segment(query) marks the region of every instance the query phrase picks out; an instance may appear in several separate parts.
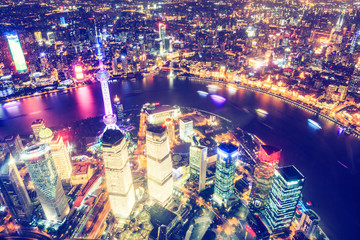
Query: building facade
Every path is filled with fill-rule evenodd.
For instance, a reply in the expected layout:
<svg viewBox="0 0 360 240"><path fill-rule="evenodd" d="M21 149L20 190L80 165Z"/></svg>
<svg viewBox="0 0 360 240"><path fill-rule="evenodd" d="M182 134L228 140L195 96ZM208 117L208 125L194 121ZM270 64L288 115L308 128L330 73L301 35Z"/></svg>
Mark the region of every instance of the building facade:
<svg viewBox="0 0 360 240"><path fill-rule="evenodd" d="M360 80L360 60L355 66L355 68L351 78L349 82L348 89L349 92L354 92L354 93L358 92L359 88Z"/></svg>
<svg viewBox="0 0 360 240"><path fill-rule="evenodd" d="M4 152L9 153L11 154L14 159L18 159L20 156L24 148L20 137L19 135L9 135L11 136L7 136L1 141L0 142L0 146L3 150Z"/></svg>
<svg viewBox="0 0 360 240"><path fill-rule="evenodd" d="M190 156L189 160L190 170L190 180L194 182L198 187L198 191L200 192L205 189L206 180L207 160L207 147L201 146L191 146L190 149Z"/></svg>
<svg viewBox="0 0 360 240"><path fill-rule="evenodd" d="M159 203L164 204L171 199L173 192L172 159L170 151L169 143L167 135L166 128L159 126L154 127L149 127L146 132L146 140L147 162L147 167L148 189L150 197L156 199Z"/></svg>
<svg viewBox="0 0 360 240"><path fill-rule="evenodd" d="M64 142L62 136L58 134L57 133L54 137L54 133L48 128L42 128L39 133L39 137L38 138L40 143L48 144L50 147L50 153L53 161L57 170L57 172L59 176L63 182L69 183L71 176L72 170L72 166L70 156L70 152L69 154L68 148Z"/></svg>
<svg viewBox="0 0 360 240"><path fill-rule="evenodd" d="M68 200L67 199L64 192L60 177L59 177L55 166L51 157L50 151L50 147L45 144L41 144L37 145L34 145L25 149L22 154L22 158L26 165L29 173L37 194L39 200L44 211L46 219L49 221L62 221L69 212Z"/></svg>
<svg viewBox="0 0 360 240"><path fill-rule="evenodd" d="M170 147L174 146L175 136L175 128L173 120L171 118L168 118L165 120L165 124L168 136L169 143Z"/></svg>
<svg viewBox="0 0 360 240"><path fill-rule="evenodd" d="M293 166L288 166L279 168L275 171L273 184L269 196L266 208L264 213L265 221L267 225L272 231L276 231L284 228L288 228L291 224L293 218L295 214L296 208L300 198L304 183L305 177Z"/></svg>
<svg viewBox="0 0 360 240"><path fill-rule="evenodd" d="M258 207L262 206L266 200L270 191L272 184L274 172L278 165L280 158L280 154L281 150L273 146L267 145L261 145L258 156L259 161L254 171L254 179L251 191L251 196L253 200L253 204Z"/></svg>
<svg viewBox="0 0 360 240"><path fill-rule="evenodd" d="M0 183L1 195L13 218L18 222L23 220L27 221L31 220L32 206L28 193L25 187L14 160L11 155L12 154L7 154L3 160L1 164L0 173Z"/></svg>
<svg viewBox="0 0 360 240"><path fill-rule="evenodd" d="M34 121L31 126L32 129L34 134L35 140L38 140L39 133L41 129L45 128L45 124L43 119L38 119Z"/></svg>
<svg viewBox="0 0 360 240"><path fill-rule="evenodd" d="M193 121L191 119L187 118L184 118L179 120L179 131L180 139L183 141L189 141L189 139L193 134Z"/></svg>
<svg viewBox="0 0 360 240"><path fill-rule="evenodd" d="M109 198L112 211L116 218L125 219L129 218L135 203L135 195L134 188L130 166L128 158L128 152L126 139L119 129L109 129L104 132L102 139L103 157L105 168L105 174L107 189L109 194Z"/></svg>
<svg viewBox="0 0 360 240"><path fill-rule="evenodd" d="M230 143L223 143L218 146L217 153L216 168L215 179L214 198L213 196L214 201L220 204L224 203L225 204L234 191L234 183L235 171L236 167L235 165L238 158L238 147Z"/></svg>
<svg viewBox="0 0 360 240"><path fill-rule="evenodd" d="M299 223L299 229L303 231L307 237L311 238L314 234L317 229L318 226L320 221L320 217L311 209L309 209L304 213L302 213Z"/></svg>

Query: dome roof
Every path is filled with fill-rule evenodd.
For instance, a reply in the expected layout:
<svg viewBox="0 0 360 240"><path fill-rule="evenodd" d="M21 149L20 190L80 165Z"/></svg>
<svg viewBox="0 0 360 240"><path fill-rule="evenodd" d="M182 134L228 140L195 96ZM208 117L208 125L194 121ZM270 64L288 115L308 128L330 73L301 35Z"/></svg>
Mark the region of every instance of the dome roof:
<svg viewBox="0 0 360 240"><path fill-rule="evenodd" d="M47 128L42 128L39 132L39 138L43 140L48 140L46 139L53 140L51 139L55 136L54 135L51 129Z"/></svg>
<svg viewBox="0 0 360 240"><path fill-rule="evenodd" d="M102 81L108 81L110 79L110 75L108 71L104 69L100 70L99 70L96 75L97 80L101 82Z"/></svg>

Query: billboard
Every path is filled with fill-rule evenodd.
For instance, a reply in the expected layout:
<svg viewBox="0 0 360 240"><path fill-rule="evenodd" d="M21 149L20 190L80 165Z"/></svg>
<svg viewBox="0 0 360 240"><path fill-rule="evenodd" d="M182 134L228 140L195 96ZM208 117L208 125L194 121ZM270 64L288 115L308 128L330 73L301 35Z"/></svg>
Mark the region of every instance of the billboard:
<svg viewBox="0 0 360 240"><path fill-rule="evenodd" d="M6 37L10 51L12 58L13 61L15 65L16 70L18 73L22 73L27 71L27 67L23 51L21 45L20 41L17 34L7 34Z"/></svg>

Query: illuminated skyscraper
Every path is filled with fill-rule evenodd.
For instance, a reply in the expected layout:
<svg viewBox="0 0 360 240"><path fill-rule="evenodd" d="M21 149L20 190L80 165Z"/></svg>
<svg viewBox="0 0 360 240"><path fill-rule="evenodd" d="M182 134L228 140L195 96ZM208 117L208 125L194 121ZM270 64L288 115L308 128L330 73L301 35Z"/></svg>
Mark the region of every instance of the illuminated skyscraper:
<svg viewBox="0 0 360 240"><path fill-rule="evenodd" d="M256 166L254 173L254 179L251 191L251 195L254 201L255 206L260 207L264 202L267 198L271 188L273 179L274 172L278 165L280 158L280 152L281 150L273 146L267 145L261 145L258 156L259 160L258 164Z"/></svg>
<svg viewBox="0 0 360 240"><path fill-rule="evenodd" d="M48 40L51 45L55 44L56 40L55 41L55 36L54 32L47 32L47 34Z"/></svg>
<svg viewBox="0 0 360 240"><path fill-rule="evenodd" d="M54 138L54 136L53 132L48 128L44 128L40 130L39 135L39 142L44 144L48 144L50 147L50 153L53 161L57 170L57 172L62 181L68 183L70 180L71 175L72 171L72 166L68 149L63 140L62 136L57 134Z"/></svg>
<svg viewBox="0 0 360 240"><path fill-rule="evenodd" d="M35 140L38 140L39 133L42 128L45 128L44 120L42 119L38 119L34 121L31 126L32 129L34 134Z"/></svg>
<svg viewBox="0 0 360 240"><path fill-rule="evenodd" d="M305 177L293 166L288 166L286 167L279 168L275 171L274 178L271 190L265 210L264 214L267 226L273 231L280 229L289 227L294 216L304 183Z"/></svg>
<svg viewBox="0 0 360 240"><path fill-rule="evenodd" d="M127 74L128 72L128 62L127 55L123 54L124 55L121 55L122 68L124 73Z"/></svg>
<svg viewBox="0 0 360 240"><path fill-rule="evenodd" d="M22 73L27 71L27 67L24 55L21 44L19 38L17 34L7 34L6 36L7 42L9 47L13 62L14 62L16 70L18 73Z"/></svg>
<svg viewBox="0 0 360 240"><path fill-rule="evenodd" d="M172 161L167 133L165 128L161 126L154 127L149 127L146 132L146 139L147 161L147 167L148 187L149 195L153 198L164 204L170 199L173 193Z"/></svg>
<svg viewBox="0 0 360 240"><path fill-rule="evenodd" d="M44 143L39 145L34 145L25 149L22 154L22 158L26 165L29 173L37 194L39 200L43 209L47 220L50 221L62 221L69 211L68 202L64 192L60 177L58 176L56 168L51 157L50 151L50 147Z"/></svg>
<svg viewBox="0 0 360 240"><path fill-rule="evenodd" d="M350 50L350 54L353 54L356 48L358 38L360 34L360 31L357 31L354 35L351 43Z"/></svg>
<svg viewBox="0 0 360 240"><path fill-rule="evenodd" d="M18 170L14 160L11 155L12 154L7 154L1 163L0 174L0 187L1 191L0 195L3 199L11 214L16 221L29 220L31 219L32 205L28 194Z"/></svg>
<svg viewBox="0 0 360 240"><path fill-rule="evenodd" d="M35 39L38 43L40 45L44 44L43 43L42 35L41 31L37 31L39 32L34 32Z"/></svg>
<svg viewBox="0 0 360 240"><path fill-rule="evenodd" d="M160 49L160 55L163 55L165 51L166 37L166 25L162 23L159 23L159 35L160 43L159 41Z"/></svg>
<svg viewBox="0 0 360 240"><path fill-rule="evenodd" d="M227 204L227 201L233 193L235 172L236 167L235 165L238 158L238 147L230 143L223 143L218 146L217 155L215 181L214 197L212 198L219 204L223 204L221 203Z"/></svg>
<svg viewBox="0 0 360 240"><path fill-rule="evenodd" d="M135 195L131 171L128 158L128 152L126 139L119 129L107 129L104 133L102 138L103 156L107 189L109 194L109 198L112 211L116 218L125 219L129 217L134 206L135 202Z"/></svg>
<svg viewBox="0 0 360 240"><path fill-rule="evenodd" d="M47 59L46 53L42 52L41 54L40 52L40 58L41 66L40 64L41 70L44 73L48 73L50 70L50 66L48 62L48 57Z"/></svg>
<svg viewBox="0 0 360 240"><path fill-rule="evenodd" d="M79 65L75 65L74 67L75 77L78 81L80 81L84 80L85 76L84 75L82 66L78 64Z"/></svg>
<svg viewBox="0 0 360 240"><path fill-rule="evenodd" d="M123 105L121 104L120 99L118 96L115 96L114 101L114 106L117 116L118 121L123 121L124 119Z"/></svg>
<svg viewBox="0 0 360 240"><path fill-rule="evenodd" d="M198 185L198 191L200 192L205 189L206 180L207 160L207 147L201 146L191 146L190 149L190 156L189 160L190 170L190 181L192 181Z"/></svg>
<svg viewBox="0 0 360 240"><path fill-rule="evenodd" d="M360 58L355 66L355 68L349 83L348 91L350 92L354 92L355 93L359 91L360 77Z"/></svg>
<svg viewBox="0 0 360 240"><path fill-rule="evenodd" d="M344 13L342 13L339 17L337 21L336 25L332 30L330 34L330 40L332 43L341 44L343 37L341 32L344 21Z"/></svg>
<svg viewBox="0 0 360 240"><path fill-rule="evenodd" d="M187 118L184 118L179 120L179 125L180 139L183 141L189 141L189 139L193 134L193 121L191 119Z"/></svg>
<svg viewBox="0 0 360 240"><path fill-rule="evenodd" d="M10 136L6 136L1 142L0 140L0 145L4 151L4 152L9 153L17 160L20 156L20 155L24 148L21 140L19 135L8 135Z"/></svg>
<svg viewBox="0 0 360 240"><path fill-rule="evenodd" d="M172 119L171 118L167 118L165 121L165 124L167 132L170 148L171 147L174 145L175 137L175 127Z"/></svg>
<svg viewBox="0 0 360 240"><path fill-rule="evenodd" d="M163 45L163 47L165 47L166 31L166 25L162 23L159 23L159 38L160 38Z"/></svg>

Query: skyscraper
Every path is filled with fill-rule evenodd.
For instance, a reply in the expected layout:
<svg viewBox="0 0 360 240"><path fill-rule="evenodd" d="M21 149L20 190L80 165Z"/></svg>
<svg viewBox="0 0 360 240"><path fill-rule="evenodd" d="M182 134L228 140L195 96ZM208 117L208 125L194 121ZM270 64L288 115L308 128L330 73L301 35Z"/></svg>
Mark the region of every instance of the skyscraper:
<svg viewBox="0 0 360 240"><path fill-rule="evenodd" d="M125 219L129 217L134 206L135 202L135 195L131 171L128 158L128 152L126 139L119 129L107 129L104 133L102 139L103 157L105 168L105 173L107 188L109 195L110 204L114 215L117 218Z"/></svg>
<svg viewBox="0 0 360 240"><path fill-rule="evenodd" d="M122 54L121 57L122 68L124 73L127 74L128 72L128 61L127 56L126 54Z"/></svg>
<svg viewBox="0 0 360 240"><path fill-rule="evenodd" d="M48 40L51 45L55 44L56 40L55 41L55 36L54 32L47 32L47 34Z"/></svg>
<svg viewBox="0 0 360 240"><path fill-rule="evenodd" d="M162 23L159 23L159 38L160 38L163 45L163 47L165 47L166 31L166 25Z"/></svg>
<svg viewBox="0 0 360 240"><path fill-rule="evenodd" d="M219 204L223 204L221 203L227 204L227 201L233 193L235 172L235 168L236 168L235 164L238 158L238 147L230 143L223 143L218 146L217 155L215 181L214 197L212 198Z"/></svg>
<svg viewBox="0 0 360 240"><path fill-rule="evenodd" d="M165 124L168 136L169 143L170 147L172 147L174 143L175 139L175 127L172 119L171 118L167 118L165 121Z"/></svg>
<svg viewBox="0 0 360 240"><path fill-rule="evenodd" d="M350 92L354 92L354 93L358 92L359 88L360 80L360 58L355 66L355 68L351 78L349 82L348 91Z"/></svg>
<svg viewBox="0 0 360 240"><path fill-rule="evenodd" d="M31 126L32 129L34 134L35 140L38 140L39 133L42 128L45 128L45 124L43 119L38 119L34 121Z"/></svg>
<svg viewBox="0 0 360 240"><path fill-rule="evenodd" d="M57 173L56 168L52 160L50 152L50 147L45 144L41 144L37 145L34 145L25 149L22 154L22 158L26 165L40 202L45 214L47 221L62 221L69 211L68 202L63 189L60 178Z"/></svg>
<svg viewBox="0 0 360 240"><path fill-rule="evenodd" d="M0 182L1 196L6 204L11 214L16 221L20 221L24 220L27 221L31 219L32 205L28 194L18 170L14 160L9 152L1 163L0 174Z"/></svg>
<svg viewBox="0 0 360 240"><path fill-rule="evenodd" d="M259 160L258 164L256 166L254 173L254 179L251 191L251 195L254 201L254 206L260 207L267 198L271 188L274 172L278 165L280 157L280 152L281 150L273 146L267 145L261 145L258 156Z"/></svg>
<svg viewBox="0 0 360 240"><path fill-rule="evenodd" d="M40 130L39 135L39 142L41 143L48 144L50 147L50 153L58 174L62 181L65 182L69 183L72 171L72 166L68 149L63 140L62 136L58 134L54 137L54 135L52 131L48 128L44 128Z"/></svg>
<svg viewBox="0 0 360 240"><path fill-rule="evenodd" d="M154 127L149 127L146 132L147 165L148 189L150 197L151 197L159 201L160 203L165 204L171 197L173 193L172 161L167 133L165 128L161 126Z"/></svg>
<svg viewBox="0 0 360 240"><path fill-rule="evenodd" d="M188 141L190 136L193 135L193 121L191 119L187 118L183 118L179 120L179 131L180 139L183 141Z"/></svg>
<svg viewBox="0 0 360 240"><path fill-rule="evenodd" d="M119 121L123 121L124 117L123 106L121 102L120 103L120 98L117 96L115 96L114 101L114 106L117 116L117 120Z"/></svg>
<svg viewBox="0 0 360 240"><path fill-rule="evenodd" d="M18 159L20 156L21 152L22 152L24 147L23 146L20 136L17 134L17 135L13 136L15 135L6 136L1 142L0 140L0 145L5 152L7 153L11 153L12 156L16 159Z"/></svg>
<svg viewBox="0 0 360 240"><path fill-rule="evenodd" d="M275 171L273 184L269 195L267 205L264 214L267 226L273 231L289 227L294 216L295 212L301 193L304 183L305 177L293 166L288 166L279 168Z"/></svg>
<svg viewBox="0 0 360 240"><path fill-rule="evenodd" d="M197 184L198 186L198 190L199 192L205 189L206 178L207 162L207 147L201 146L191 146L190 149L190 157L189 161L190 169L190 180Z"/></svg>
<svg viewBox="0 0 360 240"><path fill-rule="evenodd" d="M16 70L18 73L22 73L26 72L28 68L27 67L24 55L21 44L19 38L17 34L7 34L6 36L7 42L9 47L13 62L14 62Z"/></svg>

